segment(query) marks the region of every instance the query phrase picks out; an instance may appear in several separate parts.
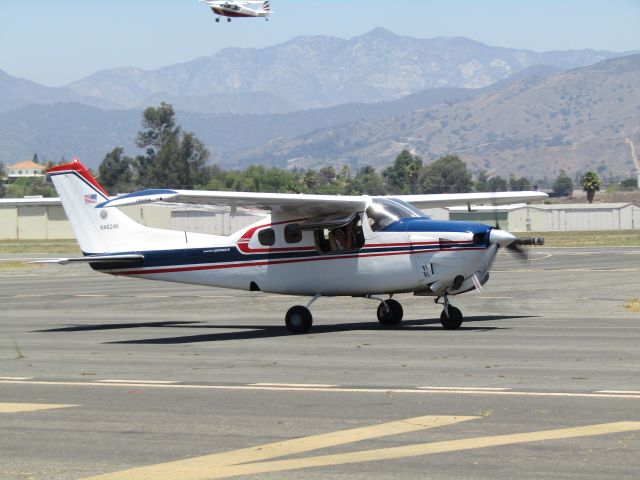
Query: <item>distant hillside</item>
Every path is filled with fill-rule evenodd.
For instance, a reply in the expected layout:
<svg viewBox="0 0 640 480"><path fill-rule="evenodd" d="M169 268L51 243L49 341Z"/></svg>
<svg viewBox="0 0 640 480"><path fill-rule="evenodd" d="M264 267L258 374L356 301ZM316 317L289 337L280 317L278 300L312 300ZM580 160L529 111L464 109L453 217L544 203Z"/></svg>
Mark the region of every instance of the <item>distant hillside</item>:
<svg viewBox="0 0 640 480"><path fill-rule="evenodd" d="M557 71L554 67L536 66L521 72L515 77L481 89L439 88L418 92L394 101L365 104L354 103L319 109L268 115L216 115L177 111L177 120L184 129L195 132L212 152L214 158L224 163L232 152L260 145L273 140L290 138L332 126L337 126L357 121L374 120L406 114L415 110L429 108L446 102L453 103L472 98L504 87L515 81L530 76L549 75ZM0 161L11 162L18 158L29 158L35 151L43 158L59 160L63 155L67 158L78 155L89 166L97 166L107 152L117 146L123 146L130 156L136 152L134 142L136 134L140 128L141 110L106 111L75 103L62 103L57 105L30 106L10 112L0 113Z"/></svg>
<svg viewBox="0 0 640 480"><path fill-rule="evenodd" d="M117 146L123 146L128 155L133 155L136 151L134 143L142 116L142 110L123 110L107 111L75 103L60 103L53 105L34 105L8 112L0 113L0 161L11 162L18 158L27 158L38 152L41 158L58 160L62 157L79 156L87 166L96 167L107 152ZM425 108L446 102L453 102L479 95L483 90L440 88L417 93L396 101L371 104L347 104L329 108L270 115L214 115L179 111L175 114L180 125L186 130L195 132L213 153L214 158L220 158L223 162L227 153L263 144L273 139L290 138L334 125L340 125L358 120L368 120L381 119L391 115L405 114L419 108Z"/></svg>
<svg viewBox="0 0 640 480"><path fill-rule="evenodd" d="M51 105L33 105L0 114L0 161L8 163L29 158L35 153L43 160L60 161L63 157L69 160L76 156L81 159L90 167L96 167L106 154L117 146L123 146L132 153L136 133L140 128L141 111L109 111L74 103L62 103Z"/></svg>
<svg viewBox="0 0 640 480"><path fill-rule="evenodd" d="M464 38L444 38L422 39L400 36L378 27L366 34L349 39L319 36L301 36L281 44L259 49L243 48L227 48L207 57L150 71L133 68L120 68L100 71L67 86L79 94L112 103L124 108L142 108L164 99L170 101L177 109L205 113L231 113L244 114L279 113L351 103L368 103L392 100L423 90L441 87L460 88L477 88L487 86L533 65L551 65L564 69L592 64L622 54L611 52L587 50L541 53L525 50L492 47Z"/></svg>
<svg viewBox="0 0 640 480"><path fill-rule="evenodd" d="M573 173L595 168L602 175L626 176L635 170L629 142L640 143L640 55L632 55L548 76L530 76L507 85L502 89L457 103L441 105L375 121L360 121L338 127L324 129L293 139L276 140L225 159L227 165L244 165L254 163L304 167L348 163L355 167L367 164L379 166L388 165L401 149L407 148L427 159L451 152L460 155L475 172L483 169L507 176L511 173L538 178L554 177L561 168Z"/></svg>
<svg viewBox="0 0 640 480"><path fill-rule="evenodd" d="M34 104L51 104L61 102L79 102L90 105L106 108L113 108L114 104L101 99L92 98L88 98L68 88L52 88L43 86L31 81L12 76L1 70L0 71L0 112L11 110Z"/></svg>

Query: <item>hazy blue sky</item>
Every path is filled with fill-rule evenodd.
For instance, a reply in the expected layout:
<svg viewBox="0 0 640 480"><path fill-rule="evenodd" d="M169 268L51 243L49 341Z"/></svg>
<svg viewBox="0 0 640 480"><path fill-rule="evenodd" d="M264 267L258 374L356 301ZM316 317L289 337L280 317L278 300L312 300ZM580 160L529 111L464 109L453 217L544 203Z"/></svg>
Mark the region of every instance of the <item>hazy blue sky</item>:
<svg viewBox="0 0 640 480"><path fill-rule="evenodd" d="M211 54L222 48L233 46L262 47L282 42L303 34L329 35L348 38L362 34L377 26L382 26L398 34L423 38L442 36L464 36L490 45L543 51L587 48L620 51L640 49L640 0L540 0L536 1L500 0L374 0L366 1L314 0L270 0L275 13L269 22L259 19L242 19L216 24L212 13L196 0L0 0L0 70L50 86L59 86L79 79L99 69L128 66L150 69Z"/></svg>

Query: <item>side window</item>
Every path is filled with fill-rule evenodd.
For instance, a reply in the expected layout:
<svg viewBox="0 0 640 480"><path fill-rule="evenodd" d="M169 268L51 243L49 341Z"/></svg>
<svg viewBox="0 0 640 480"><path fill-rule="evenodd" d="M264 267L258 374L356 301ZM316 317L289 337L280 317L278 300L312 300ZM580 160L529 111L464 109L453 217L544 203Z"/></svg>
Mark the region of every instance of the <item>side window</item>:
<svg viewBox="0 0 640 480"><path fill-rule="evenodd" d="M285 227L284 232L284 238L287 243L299 243L302 239L302 231L299 224L290 224Z"/></svg>
<svg viewBox="0 0 640 480"><path fill-rule="evenodd" d="M346 252L358 250L363 247L365 242L364 233L362 227L362 221L357 215L353 221L341 227L330 229L326 229L316 230L316 243L320 251L324 253L333 252Z"/></svg>
<svg viewBox="0 0 640 480"><path fill-rule="evenodd" d="M271 246L275 244L275 231L271 228L267 228L258 232L258 239L260 244L264 246Z"/></svg>

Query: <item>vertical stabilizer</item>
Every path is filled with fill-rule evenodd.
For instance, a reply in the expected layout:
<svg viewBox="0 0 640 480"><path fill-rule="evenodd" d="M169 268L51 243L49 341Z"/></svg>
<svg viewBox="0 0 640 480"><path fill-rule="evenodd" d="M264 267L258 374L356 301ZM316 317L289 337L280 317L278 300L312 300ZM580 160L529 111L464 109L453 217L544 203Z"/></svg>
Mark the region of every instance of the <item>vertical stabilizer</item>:
<svg viewBox="0 0 640 480"><path fill-rule="evenodd" d="M152 230L136 222L116 208L96 208L96 205L108 200L108 195L86 168L77 159L68 164L56 166L47 171L59 195L64 209L82 251L86 254L95 254L128 251L131 247L131 242L127 241L132 236L147 234Z"/></svg>

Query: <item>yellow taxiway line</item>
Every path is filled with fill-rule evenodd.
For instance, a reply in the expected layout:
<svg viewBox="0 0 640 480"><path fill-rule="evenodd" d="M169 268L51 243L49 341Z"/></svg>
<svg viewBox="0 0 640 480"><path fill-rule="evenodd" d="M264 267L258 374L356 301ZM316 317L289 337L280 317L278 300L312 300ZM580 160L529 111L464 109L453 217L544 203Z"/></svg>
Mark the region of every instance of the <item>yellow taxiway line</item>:
<svg viewBox="0 0 640 480"><path fill-rule="evenodd" d="M461 422L480 417L448 417L426 416L367 427L335 432L222 453L176 461L90 477L83 480L141 480L145 479L164 480L208 480L258 474L386 460L525 443L568 439L634 431L640 431L640 422L619 422L504 435L488 436L410 445L291 459L266 461L272 458L301 453L363 440Z"/></svg>
<svg viewBox="0 0 640 480"><path fill-rule="evenodd" d="M344 430L278 442L222 453L207 455L195 458L170 462L90 477L90 480L139 480L152 478L156 480L190 480L220 478L217 474L227 467L232 467L251 462L258 462L288 455L298 454L351 443L448 425L479 418L475 416L422 416L399 421L394 421L371 426Z"/></svg>
<svg viewBox="0 0 640 480"><path fill-rule="evenodd" d="M42 410L56 409L61 408L76 407L79 405L63 404L43 404L21 403L0 403L0 413L13 413L30 412Z"/></svg>

